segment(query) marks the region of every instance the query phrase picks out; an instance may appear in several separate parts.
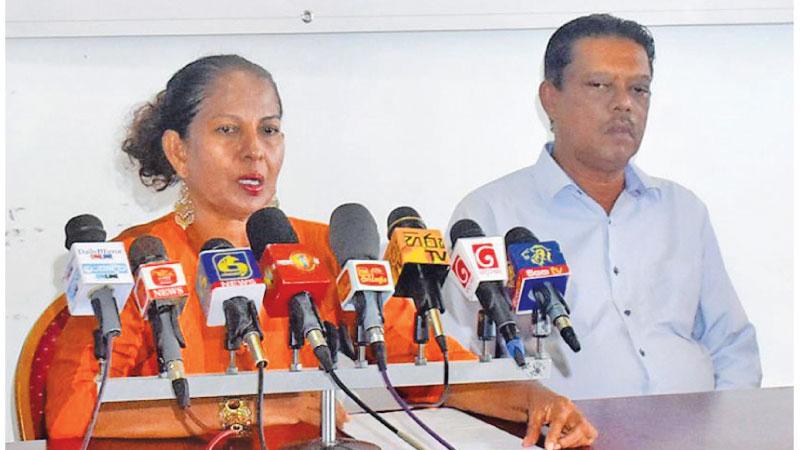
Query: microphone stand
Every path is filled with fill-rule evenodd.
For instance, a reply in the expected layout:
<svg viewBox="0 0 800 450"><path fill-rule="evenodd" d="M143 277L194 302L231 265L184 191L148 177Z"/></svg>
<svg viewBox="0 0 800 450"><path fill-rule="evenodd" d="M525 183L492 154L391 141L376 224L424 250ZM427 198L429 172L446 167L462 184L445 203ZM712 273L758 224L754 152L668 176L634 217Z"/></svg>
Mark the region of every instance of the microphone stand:
<svg viewBox="0 0 800 450"><path fill-rule="evenodd" d="M336 389L335 385L330 389L321 390L321 403L320 407L321 415L321 437L315 440L282 447L282 450L319 450L323 449L338 450L381 450L377 445L348 438L336 438ZM294 352L290 371L299 371L302 367L299 362L299 350L303 345L305 340L303 334L303 318L290 313L290 346ZM325 340L339 340L337 336ZM336 331L332 326L327 332Z"/></svg>
<svg viewBox="0 0 800 450"><path fill-rule="evenodd" d="M106 360L107 356L106 352L109 336L119 336L121 332L121 325L118 311L113 294L113 289L106 285L93 291L90 295L92 308L98 324L98 328L94 330L93 334L94 340L94 354L96 358L101 364Z"/></svg>
<svg viewBox="0 0 800 450"><path fill-rule="evenodd" d="M189 386L186 377L181 351L186 345L178 321L178 317L181 312L181 307L170 302L156 300L149 304L147 312L153 335L156 345L160 376L170 380L179 406L184 409L190 406Z"/></svg>
<svg viewBox="0 0 800 450"><path fill-rule="evenodd" d="M380 450L380 447L371 443L348 438L337 438L336 433L336 389L326 389L321 391L321 438L315 440L281 447L282 450L319 450L323 449L332 450Z"/></svg>
<svg viewBox="0 0 800 450"><path fill-rule="evenodd" d="M492 359L492 355L489 349L489 344L496 339L496 324L482 309L478 311L478 320L477 333L478 337L481 342L481 347L480 362L490 362Z"/></svg>
<svg viewBox="0 0 800 450"><path fill-rule="evenodd" d="M429 327L427 317L424 312L418 310L415 316L415 321L414 342L417 343L417 355L415 359L415 364L418 366L427 365L427 360L425 356L425 347L429 340Z"/></svg>
<svg viewBox="0 0 800 450"><path fill-rule="evenodd" d="M543 341L551 334L551 325L547 316L545 303L541 293L537 291L534 295L536 299L536 307L532 312L532 330L535 340L536 358L549 358L549 356L544 348Z"/></svg>

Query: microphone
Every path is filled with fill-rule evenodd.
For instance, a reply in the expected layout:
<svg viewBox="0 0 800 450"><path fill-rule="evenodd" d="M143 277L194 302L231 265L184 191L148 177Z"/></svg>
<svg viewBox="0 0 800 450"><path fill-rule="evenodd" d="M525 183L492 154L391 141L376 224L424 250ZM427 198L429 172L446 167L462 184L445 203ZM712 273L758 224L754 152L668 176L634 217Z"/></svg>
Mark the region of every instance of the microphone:
<svg viewBox="0 0 800 450"><path fill-rule="evenodd" d="M376 222L371 214L363 205L356 203L349 203L338 206L332 213L330 219L329 238L331 247L342 270L337 278L337 290L343 311L355 311L357 315L358 343L361 350L368 342L382 371L386 369L384 329L383 304L392 294L394 287L389 262L378 260L380 240ZM363 350L358 358L363 362Z"/></svg>
<svg viewBox="0 0 800 450"><path fill-rule="evenodd" d="M541 242L526 227L515 227L506 233L505 240L511 267L516 278L513 303L518 314L536 313L537 310L543 310L559 331L563 339L574 352L579 352L581 347L571 323L569 309L564 298L569 270L564 257L557 242L553 241Z"/></svg>
<svg viewBox="0 0 800 450"><path fill-rule="evenodd" d="M397 207L389 214L387 222L389 242L383 258L388 260L395 280L395 296L413 298L417 311L417 326L414 341L421 345L428 341L427 323L432 324L436 342L444 354L447 352L446 339L441 321L441 314L445 311L442 301L441 287L447 275L450 264L441 231L428 229L418 213L413 207Z"/></svg>
<svg viewBox="0 0 800 450"><path fill-rule="evenodd" d="M247 347L256 365L264 367L268 364L261 347L263 335L258 319L262 303L257 303L252 299L263 299L266 287L255 257L250 248L235 248L228 240L213 237L204 244L199 255L196 288L205 317L207 326L226 326L226 349L230 351L238 350L244 342Z"/></svg>
<svg viewBox="0 0 800 450"><path fill-rule="evenodd" d="M185 275L180 263L168 260L163 243L159 238L149 235L143 235L134 240L129 249L129 258L136 277L135 299L140 313L150 323L156 345L160 371L171 380L173 391L181 408L187 408L190 404L189 392L181 350L186 346L180 327L178 318L182 311L189 293Z"/></svg>
<svg viewBox="0 0 800 450"><path fill-rule="evenodd" d="M501 237L486 237L480 226L470 219L462 219L453 224L450 231L450 236L453 247L451 273L451 278L466 297L470 300L479 302L483 310L494 323L505 341L508 352L521 368L525 366L525 354L522 342L518 335L517 327L511 312L511 302L505 287L508 277L505 246Z"/></svg>
<svg viewBox="0 0 800 450"><path fill-rule="evenodd" d="M95 357L100 363L100 381L90 420L83 437L81 448L86 450L91 439L96 422L112 363L113 350L113 340L122 333L119 312L124 306L133 287L133 279L125 252L124 244L120 242L106 242L106 233L100 220L93 215L85 214L71 218L65 225L65 246L69 252L69 258L63 278L68 308L71 315L76 316L94 315L98 322L98 328L93 331Z"/></svg>
<svg viewBox="0 0 800 450"><path fill-rule="evenodd" d="M267 291L263 301L264 308L270 317L289 317L290 327L290 340L289 345L293 350L294 361L307 338L317 358L327 372L333 369L333 359L325 337L314 299L324 298L333 279L320 261L306 246L299 244L298 239L288 219L279 208L267 207L253 213L249 218L246 226L247 236L254 254L263 270ZM299 369L300 365L295 362L291 365L293 370Z"/></svg>
<svg viewBox="0 0 800 450"><path fill-rule="evenodd" d="M63 278L69 313L74 316L83 316L94 315L100 327L95 332L95 356L99 359L106 359L105 345L110 336L118 336L121 332L121 325L119 315L133 287L134 282L122 242L105 242L106 234L101 221L93 215L86 214L72 217L65 225L65 245L69 252L69 258Z"/></svg>

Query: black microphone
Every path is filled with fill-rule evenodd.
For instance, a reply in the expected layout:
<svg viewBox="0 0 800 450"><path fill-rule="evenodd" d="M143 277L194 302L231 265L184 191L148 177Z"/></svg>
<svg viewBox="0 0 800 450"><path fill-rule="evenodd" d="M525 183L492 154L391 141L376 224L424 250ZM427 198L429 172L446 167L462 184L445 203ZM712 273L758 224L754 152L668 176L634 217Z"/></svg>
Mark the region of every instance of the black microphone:
<svg viewBox="0 0 800 450"><path fill-rule="evenodd" d="M226 329L226 339L225 348L230 351L237 351L245 343L256 365L265 367L268 363L263 354L261 343L263 335L258 319L260 302L264 295L265 287L251 250L245 248L235 249L229 241L221 238L212 238L202 246L198 260L198 296L206 318L206 324L211 327L220 325L218 318L223 316ZM254 295L259 300L258 305L253 299Z"/></svg>
<svg viewBox="0 0 800 450"><path fill-rule="evenodd" d="M264 306L271 317L289 316L290 328L290 347L297 352L308 339L319 362L326 371L332 370L334 365L332 356L327 343L314 298L323 296L331 282L330 276L307 247L301 245L288 219L279 208L267 207L255 212L249 217L246 228L249 242L256 258L260 260L266 278L271 280L264 301Z"/></svg>
<svg viewBox="0 0 800 450"><path fill-rule="evenodd" d="M504 339L510 356L515 359L519 366L526 366L524 347L518 335L517 326L511 311L511 301L506 290L503 279L507 278L506 263L504 255L500 261L498 255L502 250L499 243L500 238L488 239L479 224L469 219L461 219L453 224L450 233L454 254L459 253L465 263L461 268L466 271L471 279L469 285L474 287L474 294L477 298L483 310L496 325L498 330ZM469 240L469 248L457 248L457 243L460 239ZM458 278L457 268L450 272ZM491 268L490 276L483 278ZM503 276L500 280L496 275L498 272Z"/></svg>
<svg viewBox="0 0 800 450"><path fill-rule="evenodd" d="M178 319L182 311L189 293L184 273L180 263L169 261L163 243L159 238L149 235L143 235L134 240L129 249L129 258L134 272L137 276L136 295L140 312L150 323L156 345L160 372L169 378L180 407L185 408L190 405L188 382L186 378L181 349L186 346L180 327Z"/></svg>
<svg viewBox="0 0 800 450"><path fill-rule="evenodd" d="M581 348L570 319L570 312L563 295L569 270L556 242L540 242L530 230L520 226L509 230L505 236L505 242L512 268L516 278L516 292L515 297L522 298L517 307L518 313L531 311L526 305L538 304L543 308L546 314L559 331L562 338L574 352L579 352ZM531 255L549 255L549 259L539 260ZM523 298L532 296L537 302L525 302ZM557 287L554 282L557 279L562 280ZM535 319L537 311L532 311ZM539 275L543 270L546 275Z"/></svg>
<svg viewBox="0 0 800 450"><path fill-rule="evenodd" d="M84 435L81 448L87 449L94 430L112 362L114 339L122 333L119 312L123 307L133 287L133 279L123 243L119 242L106 242L106 233L100 220L93 215L85 214L71 218L65 226L65 245L69 252L69 259L64 277L68 311L73 316L95 315L99 326L93 333L94 341L94 355L101 363L100 383L88 427Z"/></svg>
<svg viewBox="0 0 800 450"><path fill-rule="evenodd" d="M417 325L414 339L419 344L427 343L427 322L432 325L436 341L443 353L447 353L446 338L441 321L441 315L444 311L441 288L449 269L449 261L441 232L437 230L428 229L417 211L410 207L403 206L395 209L388 215L387 224L389 241L384 258L390 262L392 273L396 281L395 295L399 297L409 297L413 299L417 310Z"/></svg>
<svg viewBox="0 0 800 450"><path fill-rule="evenodd" d="M89 214L82 214L72 218L65 224L65 247L69 250L74 242L106 242L107 234L100 219L93 215Z"/></svg>
<svg viewBox="0 0 800 450"><path fill-rule="evenodd" d="M362 204L348 203L338 207L332 212L330 220L330 244L342 269L337 282L342 309L346 311L355 310L357 316L358 342L360 349L369 344L380 368L385 371L386 363L384 332L383 305L394 289L391 277L391 270L387 262L378 260L380 241L377 225L372 215Z"/></svg>
<svg viewBox="0 0 800 450"><path fill-rule="evenodd" d="M99 359L107 358L106 347L110 336L118 336L121 332L119 312L123 307L133 287L133 279L125 252L124 245L120 242L106 242L106 233L100 220L93 215L83 214L71 218L65 225L65 245L70 253L64 277L68 309L72 316L94 315L98 322L99 327L94 333L95 356Z"/></svg>

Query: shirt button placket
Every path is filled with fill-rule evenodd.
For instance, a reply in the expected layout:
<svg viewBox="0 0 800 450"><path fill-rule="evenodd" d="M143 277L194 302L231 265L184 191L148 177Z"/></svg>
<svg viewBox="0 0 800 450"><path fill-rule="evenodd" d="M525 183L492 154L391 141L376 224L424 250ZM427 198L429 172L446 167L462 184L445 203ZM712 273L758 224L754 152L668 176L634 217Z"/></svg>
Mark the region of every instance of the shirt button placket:
<svg viewBox="0 0 800 450"><path fill-rule="evenodd" d="M617 294L617 277L620 271L616 264L615 239L615 235L613 232L613 223L610 217L606 217L607 222L606 227L608 243L607 242L608 248L607 250L608 254L608 261L611 267L610 282L612 293L616 298Z"/></svg>

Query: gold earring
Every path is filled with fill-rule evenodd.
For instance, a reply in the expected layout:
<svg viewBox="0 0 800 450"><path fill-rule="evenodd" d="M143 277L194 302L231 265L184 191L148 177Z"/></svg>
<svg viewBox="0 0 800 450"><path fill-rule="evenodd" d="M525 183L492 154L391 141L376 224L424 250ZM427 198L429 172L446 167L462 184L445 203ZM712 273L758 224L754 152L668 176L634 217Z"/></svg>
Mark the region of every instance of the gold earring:
<svg viewBox="0 0 800 450"><path fill-rule="evenodd" d="M174 210L175 214L174 219L177 224L184 230L194 222L194 209L193 204L189 195L189 191L187 185L182 181L181 183L180 196L174 205Z"/></svg>
<svg viewBox="0 0 800 450"><path fill-rule="evenodd" d="M267 207L273 207L278 208L280 207L280 203L277 194L275 194L272 199L268 204Z"/></svg>

